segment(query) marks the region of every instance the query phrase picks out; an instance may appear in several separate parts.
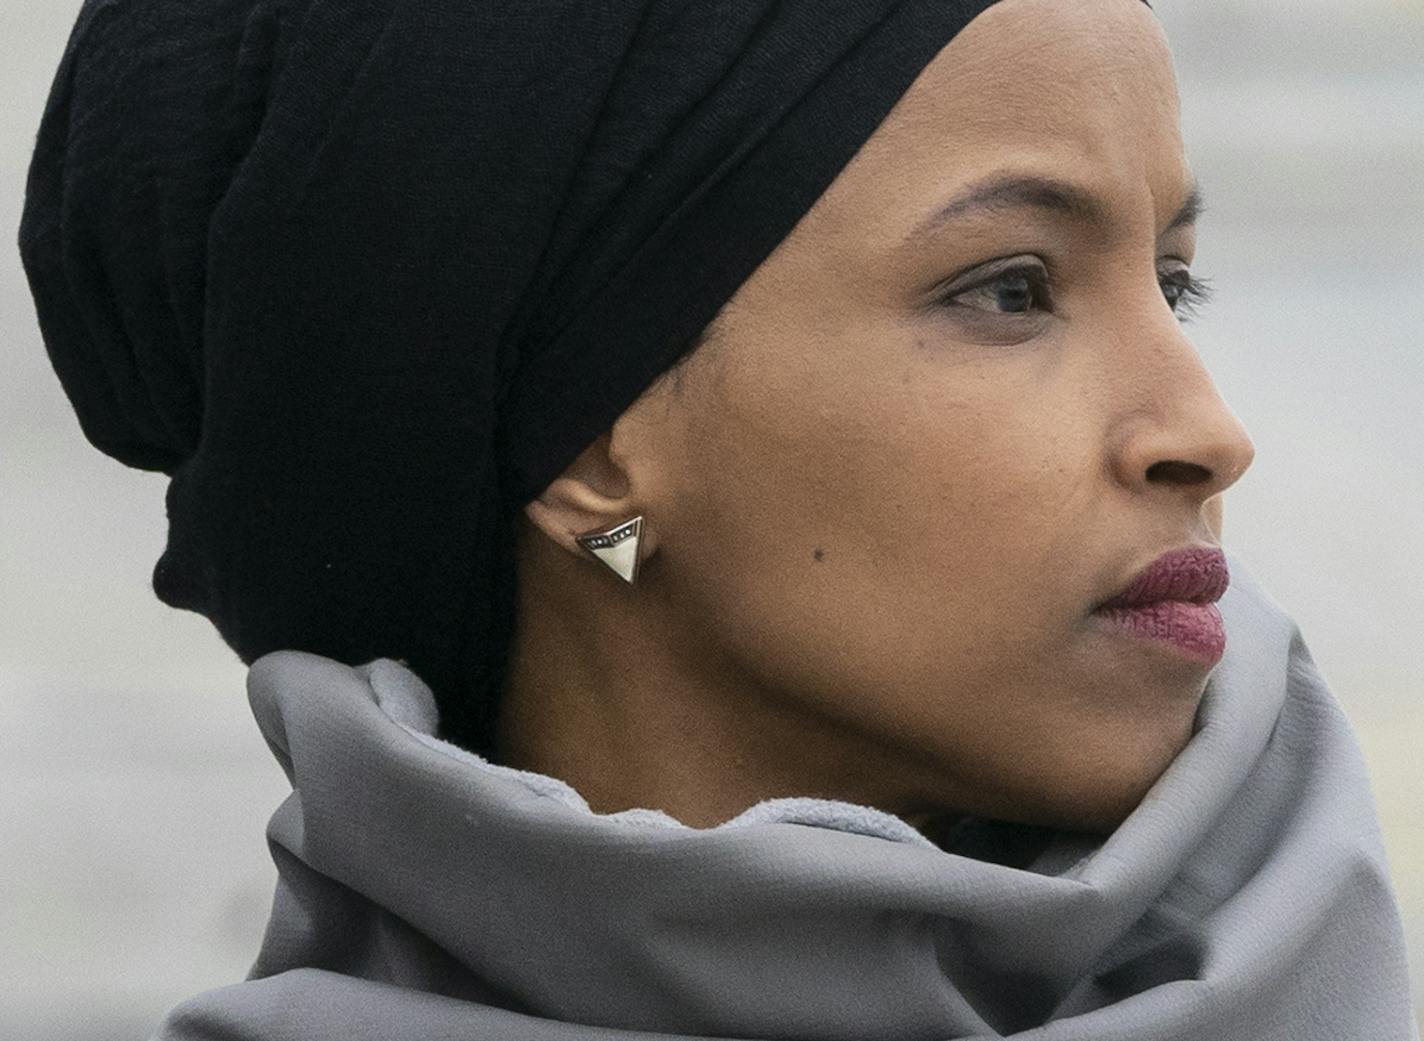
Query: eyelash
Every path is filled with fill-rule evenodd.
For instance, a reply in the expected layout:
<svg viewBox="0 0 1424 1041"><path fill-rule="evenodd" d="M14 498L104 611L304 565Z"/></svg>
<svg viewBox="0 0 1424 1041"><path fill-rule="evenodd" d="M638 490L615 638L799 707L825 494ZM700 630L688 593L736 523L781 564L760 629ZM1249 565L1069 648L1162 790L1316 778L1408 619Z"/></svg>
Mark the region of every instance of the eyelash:
<svg viewBox="0 0 1424 1041"><path fill-rule="evenodd" d="M957 298L992 286L1004 280L1021 277L1028 282L1033 294L1034 306L1039 309L1052 308L1052 295L1047 272L1039 265L1021 265L997 272L990 278L977 284L958 289L944 298L943 303L948 306L963 306L956 303ZM1184 324L1199 312L1202 306L1211 299L1213 288L1210 280L1181 271L1159 279L1159 285L1176 287L1178 295L1173 311ZM1011 313L1003 313L1000 317L1022 317Z"/></svg>
<svg viewBox="0 0 1424 1041"><path fill-rule="evenodd" d="M1175 313L1183 323L1189 322L1212 297L1213 287L1209 279L1192 275L1184 270L1179 276L1165 280L1176 286L1180 294L1173 309Z"/></svg>

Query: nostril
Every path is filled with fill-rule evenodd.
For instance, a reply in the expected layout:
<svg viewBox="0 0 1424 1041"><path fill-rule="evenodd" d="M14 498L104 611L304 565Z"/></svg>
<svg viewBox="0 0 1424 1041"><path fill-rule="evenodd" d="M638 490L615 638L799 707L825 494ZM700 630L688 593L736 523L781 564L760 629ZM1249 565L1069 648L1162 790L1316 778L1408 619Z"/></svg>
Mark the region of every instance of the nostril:
<svg viewBox="0 0 1424 1041"><path fill-rule="evenodd" d="M1208 482L1213 476L1211 470L1198 464L1175 460L1164 460L1153 464L1145 471L1148 481L1163 481L1172 483L1193 485Z"/></svg>

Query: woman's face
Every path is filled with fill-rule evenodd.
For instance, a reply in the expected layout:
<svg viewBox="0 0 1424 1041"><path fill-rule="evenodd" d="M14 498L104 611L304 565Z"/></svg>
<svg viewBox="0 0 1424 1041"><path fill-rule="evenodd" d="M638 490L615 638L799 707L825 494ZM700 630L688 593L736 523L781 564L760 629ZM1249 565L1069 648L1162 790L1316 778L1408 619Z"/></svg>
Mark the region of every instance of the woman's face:
<svg viewBox="0 0 1424 1041"><path fill-rule="evenodd" d="M1169 50L1154 15L1138 0L1005 0L988 9L938 55L801 223L735 295L679 380L661 380L621 420L634 492L658 544L641 577L688 647L743 686L856 738L877 755L843 757L841 771L897 769L898 805L911 818L920 807L1100 831L1117 825L1188 741L1209 668L1161 643L1107 631L1091 611L1165 550L1220 541L1221 495L1252 462L1252 441L1221 399L1173 310L1178 286L1194 257L1195 230L1184 210L1194 185L1183 151ZM960 202L1002 181L998 194Z"/></svg>

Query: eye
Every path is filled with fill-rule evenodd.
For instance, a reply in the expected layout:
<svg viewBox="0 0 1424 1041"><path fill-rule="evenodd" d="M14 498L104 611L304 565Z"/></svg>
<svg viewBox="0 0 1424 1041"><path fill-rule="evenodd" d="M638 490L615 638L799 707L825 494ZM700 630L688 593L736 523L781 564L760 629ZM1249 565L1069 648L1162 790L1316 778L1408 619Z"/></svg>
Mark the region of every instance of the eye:
<svg viewBox="0 0 1424 1041"><path fill-rule="evenodd" d="M1159 275L1159 282L1171 309L1185 322L1201 308L1211 297L1212 290L1208 280L1192 276L1186 268L1179 268Z"/></svg>
<svg viewBox="0 0 1424 1041"><path fill-rule="evenodd" d="M1015 316L1027 316L1036 311L1051 309L1052 303L1047 271L1040 265L1020 264L1012 267L1002 267L970 286L954 289L943 298L944 305L955 307L965 307L998 315Z"/></svg>

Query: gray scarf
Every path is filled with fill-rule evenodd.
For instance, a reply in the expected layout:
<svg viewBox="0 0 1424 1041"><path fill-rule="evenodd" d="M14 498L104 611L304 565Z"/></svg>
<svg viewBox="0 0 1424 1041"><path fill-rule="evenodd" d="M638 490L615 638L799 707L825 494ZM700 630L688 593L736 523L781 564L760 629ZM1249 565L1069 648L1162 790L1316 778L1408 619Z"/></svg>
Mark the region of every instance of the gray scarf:
<svg viewBox="0 0 1424 1041"><path fill-rule="evenodd" d="M597 814L562 780L494 764L438 739L431 690L402 663L383 657L354 668L314 653L276 650L250 666L248 694L262 732L294 786L267 829L280 878L265 939L247 980L191 999L169 1014L155 1037L188 1041L356 1041L413 1038L449 1041L655 1041L696 1036L842 1041L934 1041L1010 1037L1036 1041L1322 1041L1418 1039L1410 1006L1403 937L1362 755L1350 727L1291 620L1233 557L1233 585L1220 603L1230 642L1208 685L1191 740L1128 819L1107 838L975 819L937 844L889 812L819 797L768 799L715 828L692 829L654 809Z"/></svg>

